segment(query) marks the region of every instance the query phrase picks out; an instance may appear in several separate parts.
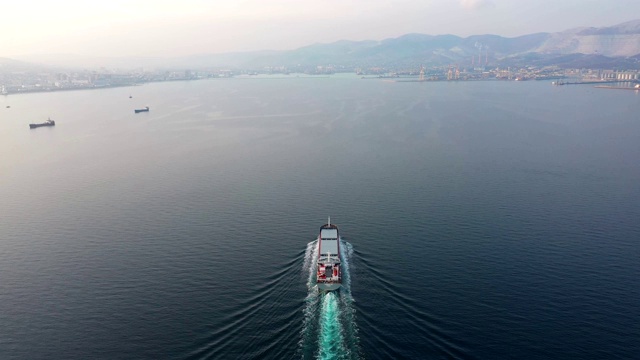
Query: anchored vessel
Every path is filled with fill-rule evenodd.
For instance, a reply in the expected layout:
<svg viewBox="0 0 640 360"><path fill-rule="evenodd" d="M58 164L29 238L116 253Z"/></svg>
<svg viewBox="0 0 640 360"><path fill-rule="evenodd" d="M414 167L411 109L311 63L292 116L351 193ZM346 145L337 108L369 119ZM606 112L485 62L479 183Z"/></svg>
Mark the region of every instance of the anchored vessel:
<svg viewBox="0 0 640 360"><path fill-rule="evenodd" d="M29 124L29 125L31 129L39 127L48 126L55 126L55 121L49 118L48 120L43 123L35 123Z"/></svg>
<svg viewBox="0 0 640 360"><path fill-rule="evenodd" d="M149 107L147 105L147 107L140 109L135 109L134 112L137 113L143 112L147 112L149 111Z"/></svg>
<svg viewBox="0 0 640 360"><path fill-rule="evenodd" d="M330 217L326 225L321 226L318 241L317 281L317 286L320 291L332 291L340 288L342 278L341 269L339 235L339 231L337 226L330 223Z"/></svg>

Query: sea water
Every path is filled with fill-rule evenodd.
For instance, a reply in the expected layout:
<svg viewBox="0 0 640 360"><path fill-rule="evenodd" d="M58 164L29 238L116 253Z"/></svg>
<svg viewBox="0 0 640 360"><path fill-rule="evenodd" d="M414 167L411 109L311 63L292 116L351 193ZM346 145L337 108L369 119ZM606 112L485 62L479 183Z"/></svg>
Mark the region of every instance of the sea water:
<svg viewBox="0 0 640 360"><path fill-rule="evenodd" d="M148 84L125 88L0 96L0 352L2 359L268 359L272 358L459 359L635 358L640 351L640 243L640 96L636 93L576 86L553 87L549 82L445 82L399 83L345 76L316 78L290 76L249 79L226 79ZM328 215L340 228L344 243L350 246L348 291L321 295L309 288L309 247ZM57 126L30 130L28 123L55 120ZM134 109L149 106L150 112L134 114Z"/></svg>

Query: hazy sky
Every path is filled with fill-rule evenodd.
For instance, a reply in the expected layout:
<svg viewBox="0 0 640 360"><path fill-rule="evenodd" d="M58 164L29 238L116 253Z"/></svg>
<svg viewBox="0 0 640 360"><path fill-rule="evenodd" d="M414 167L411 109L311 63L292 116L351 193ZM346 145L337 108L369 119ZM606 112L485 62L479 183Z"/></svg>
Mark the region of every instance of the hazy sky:
<svg viewBox="0 0 640 360"><path fill-rule="evenodd" d="M113 56L179 56L192 54L271 49L275 50L290 49L318 42L326 43L342 39L353 40L378 40L410 33L469 35L478 34L495 34L510 37L537 32L553 32L581 26L608 26L640 18L640 0L356 0L105 0L4 0L0 6L0 57L45 53L70 53L82 55Z"/></svg>

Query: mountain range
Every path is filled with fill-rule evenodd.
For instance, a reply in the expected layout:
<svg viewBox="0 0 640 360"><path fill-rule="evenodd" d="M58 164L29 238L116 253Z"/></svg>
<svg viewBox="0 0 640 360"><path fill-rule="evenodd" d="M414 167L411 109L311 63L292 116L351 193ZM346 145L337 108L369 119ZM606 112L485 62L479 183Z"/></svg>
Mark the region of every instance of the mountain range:
<svg viewBox="0 0 640 360"><path fill-rule="evenodd" d="M343 40L326 44L315 44L292 50L280 51L263 51L197 55L169 58L96 58L67 55L54 55L17 58L19 60L51 66L130 68L135 67L158 68L183 68L198 69L226 67L230 68L261 69L268 67L286 67L292 69L300 67L331 66L348 69L373 67L396 68L413 68L421 66L443 66L453 64L466 67L483 65L492 66L556 66L570 68L582 67L601 68L640 69L640 19L612 26L599 28L591 27L576 28L556 33L537 33L511 38L494 35L473 35L465 38L453 35L439 35L409 34L379 41L353 41Z"/></svg>

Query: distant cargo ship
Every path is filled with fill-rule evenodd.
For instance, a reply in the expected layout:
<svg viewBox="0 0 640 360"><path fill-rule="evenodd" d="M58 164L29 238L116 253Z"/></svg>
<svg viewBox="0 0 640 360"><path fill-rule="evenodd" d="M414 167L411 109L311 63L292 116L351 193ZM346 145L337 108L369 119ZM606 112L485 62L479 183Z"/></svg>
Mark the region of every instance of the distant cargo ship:
<svg viewBox="0 0 640 360"><path fill-rule="evenodd" d="M50 126L55 126L55 121L49 118L48 120L43 123L35 123L29 124L29 125L31 129L39 127Z"/></svg>
<svg viewBox="0 0 640 360"><path fill-rule="evenodd" d="M134 112L137 113L143 112L147 112L149 111L149 107L148 106L142 109L135 109Z"/></svg>
<svg viewBox="0 0 640 360"><path fill-rule="evenodd" d="M333 291L340 288L342 278L341 269L339 235L339 231L337 226L330 223L330 217L328 223L320 227L320 233L318 237L318 250L317 273L317 286L320 291Z"/></svg>

